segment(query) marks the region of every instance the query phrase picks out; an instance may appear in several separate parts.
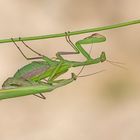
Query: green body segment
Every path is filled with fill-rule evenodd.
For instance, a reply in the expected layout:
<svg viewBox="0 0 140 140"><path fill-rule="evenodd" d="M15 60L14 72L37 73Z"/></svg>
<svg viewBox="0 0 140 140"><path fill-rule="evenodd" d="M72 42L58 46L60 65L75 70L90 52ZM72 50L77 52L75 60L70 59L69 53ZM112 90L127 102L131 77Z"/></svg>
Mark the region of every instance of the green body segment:
<svg viewBox="0 0 140 140"><path fill-rule="evenodd" d="M19 78L31 81L33 81L37 82L42 80L43 79L50 77L50 74L51 76L53 72L59 63L58 61L54 62L52 65L48 65L45 61L35 61L27 65L20 69L15 73L14 78L21 79ZM53 77L53 79L55 79L60 75L68 71L68 70L71 66L70 67L69 63L63 63L59 69L58 70Z"/></svg>
<svg viewBox="0 0 140 140"><path fill-rule="evenodd" d="M49 69L49 64L48 66L47 62L43 61L35 61L31 63L27 65L26 65L20 69L15 73L14 77L18 79L20 78L27 79L31 79L36 75L42 74L43 72Z"/></svg>

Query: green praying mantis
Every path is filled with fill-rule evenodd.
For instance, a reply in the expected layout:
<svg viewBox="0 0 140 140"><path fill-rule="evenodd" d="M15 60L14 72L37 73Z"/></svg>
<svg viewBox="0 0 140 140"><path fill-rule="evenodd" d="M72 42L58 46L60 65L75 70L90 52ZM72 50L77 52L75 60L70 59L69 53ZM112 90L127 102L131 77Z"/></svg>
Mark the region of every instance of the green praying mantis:
<svg viewBox="0 0 140 140"><path fill-rule="evenodd" d="M70 79L66 79L56 80L56 78L65 73L72 67L76 67L94 64L101 63L107 61L105 52L101 52L101 55L97 58L92 58L88 52L83 49L82 45L85 45L95 43L100 43L106 41L106 39L103 35L96 33L93 34L83 39L78 41L74 44L71 40L67 32L66 34L66 41L72 46L75 51L76 52L57 52L56 54L56 58L57 59L53 60L37 52L28 46L25 42L21 40L24 45L29 49L38 55L38 57L30 58L26 57L25 55L19 47L14 41L12 38L12 40L17 48L26 59L29 60L41 59L41 61L34 61L30 64L26 65L17 71L14 76L9 78L3 83L2 88L10 91L19 88L19 90L24 87L35 86L45 86L46 91L38 90L37 92L33 90L34 91L27 92L28 95L30 93L45 100L45 96L41 93L45 92L49 92L57 88L68 84L75 80L78 76L73 73L71 78ZM85 61L81 62L77 61L73 61L67 60L62 57L62 55L77 54L78 54L81 53L86 59ZM0 95L0 100L1 98L1 93Z"/></svg>
<svg viewBox="0 0 140 140"><path fill-rule="evenodd" d="M111 63L117 65L115 64L119 62L113 62L106 59L106 57L105 52L102 52L100 56L97 58L92 58L89 53L88 53L83 49L82 45L84 44L88 44L104 42L106 39L103 35L96 33L89 36L88 37L76 42L74 45L69 36L67 32L66 35L66 40L75 50L75 52L57 52L56 55L56 60L53 60L37 52L29 47L25 42L21 40L26 47L38 55L40 55L38 57L30 58L26 57L25 55L19 47L14 41L12 38L12 42L13 41L15 45L21 53L27 60L42 59L41 61L34 61L31 63L23 67L16 72L14 76L9 78L3 83L2 88L5 89L7 96L3 96L4 92L2 95L0 91L0 99L15 97L28 95L32 94L45 100L45 96L41 93L45 92L49 92L59 87L65 86L66 85L76 80L80 73L77 75L73 73L72 74L71 78L67 79L64 79L56 80L56 78L65 73L72 67L75 67L89 65L94 64L101 63L105 61L109 61ZM83 54L83 56L87 59L83 62L73 61L67 60L62 57L62 55L76 54L80 54L79 53ZM18 91L20 94L15 93ZM34 90L37 88L39 90ZM95 74L94 72L92 75ZM10 92L13 91L12 93Z"/></svg>

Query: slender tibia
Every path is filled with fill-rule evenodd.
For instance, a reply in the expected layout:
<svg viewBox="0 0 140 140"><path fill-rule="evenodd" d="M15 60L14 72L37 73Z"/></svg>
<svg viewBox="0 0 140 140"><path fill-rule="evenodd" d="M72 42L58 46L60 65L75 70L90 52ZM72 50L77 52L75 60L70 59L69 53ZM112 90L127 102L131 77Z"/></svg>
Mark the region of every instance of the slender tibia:
<svg viewBox="0 0 140 140"><path fill-rule="evenodd" d="M69 34L70 32L69 31L64 33L67 35L65 36L66 40L76 52L74 52L78 54L79 52L79 51L75 46L73 42L71 40Z"/></svg>
<svg viewBox="0 0 140 140"><path fill-rule="evenodd" d="M69 31L68 33L66 32L65 31L66 36L65 37L66 40L75 51L76 52L57 52L56 55L58 59L63 60L64 58L60 55L65 55L78 54L80 53L73 43L70 39L69 34L68 36Z"/></svg>
<svg viewBox="0 0 140 140"><path fill-rule="evenodd" d="M22 43L29 49L33 52L40 56L45 56L41 54L34 50L30 47L22 40L21 39L19 36L19 41L20 39Z"/></svg>
<svg viewBox="0 0 140 140"><path fill-rule="evenodd" d="M126 64L119 62L111 61L109 60L105 60L114 66L127 70L127 68L123 66Z"/></svg>
<svg viewBox="0 0 140 140"><path fill-rule="evenodd" d="M11 38L12 41L20 52L26 60L40 59L42 59L43 55L42 55L38 53L38 55L41 57L36 57L28 58L23 52L14 40L15 39ZM28 48L34 52L37 52L35 51L28 46ZM25 45L25 44L24 43L24 45ZM26 45L26 47L27 47L27 46Z"/></svg>
<svg viewBox="0 0 140 140"><path fill-rule="evenodd" d="M68 33L66 32L65 31L66 36L65 37L66 40L75 51L76 52L57 52L56 55L58 59L63 60L63 57L60 55L68 55L75 54L79 54L79 51L78 50L70 39L69 34L68 36L69 31Z"/></svg>

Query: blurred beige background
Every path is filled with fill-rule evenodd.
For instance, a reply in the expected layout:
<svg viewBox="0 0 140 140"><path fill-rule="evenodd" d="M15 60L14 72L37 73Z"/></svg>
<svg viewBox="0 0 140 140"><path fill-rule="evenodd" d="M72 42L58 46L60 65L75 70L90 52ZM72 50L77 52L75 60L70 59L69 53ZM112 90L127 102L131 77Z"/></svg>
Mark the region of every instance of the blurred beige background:
<svg viewBox="0 0 140 140"><path fill-rule="evenodd" d="M125 70L115 67L108 63L99 64L94 66L88 66L84 69L83 74L92 73L106 68L105 72L92 76L78 79L78 80L64 87L57 89L49 94L45 94L47 98L46 100L42 100L33 96L29 96L18 98L0 101L0 139L5 140L79 140L140 140L140 87L139 89L140 79L139 73L140 69L140 41L139 37L140 33L140 25L135 25L127 27L100 32L107 37L107 42L95 45L91 54L95 57L99 55L101 51L105 51L108 57L108 59L125 63L128 70ZM140 15L139 4L140 6L140 0L54 0L0 0L0 38L6 38L48 34L53 33L58 33L108 25L121 22L135 19L139 19ZM21 67L28 63L14 46L11 42L6 44L0 44L0 85L2 85L3 81L14 74ZM66 42L64 38L57 39L43 40L38 41L26 42L33 48L43 54L53 57L57 51L72 51L71 47ZM83 56L79 55L77 56L70 56L74 60L84 60ZM87 33L82 36L74 36L71 38L75 41L88 35ZM72 69L68 74L64 75L69 77L71 72L79 73L79 68ZM34 56L33 53L23 47L23 49L28 56ZM20 42L19 45L23 46Z"/></svg>

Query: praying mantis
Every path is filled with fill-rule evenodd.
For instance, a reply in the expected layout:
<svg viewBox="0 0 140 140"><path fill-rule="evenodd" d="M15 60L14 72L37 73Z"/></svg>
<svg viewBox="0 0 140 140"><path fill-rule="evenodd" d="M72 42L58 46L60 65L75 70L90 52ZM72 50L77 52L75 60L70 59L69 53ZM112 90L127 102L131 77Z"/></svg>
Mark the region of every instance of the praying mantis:
<svg viewBox="0 0 140 140"><path fill-rule="evenodd" d="M14 76L9 78L3 83L2 88L10 91L18 88L18 89L20 93L19 97L20 96L31 94L32 94L45 100L45 96L41 93L48 92L49 92L57 88L68 84L74 81L78 76L73 73L72 72L72 77L69 79L64 79L56 80L59 76L65 73L72 67L76 67L101 63L105 61L107 61L105 52L101 52L100 56L96 58L92 58L88 52L86 52L82 45L85 45L95 43L100 43L106 41L106 37L98 33L95 33L83 39L78 41L74 44L71 40L69 36L69 32L67 32L65 37L67 42L72 46L75 51L76 52L57 52L56 54L56 58L55 60L51 59L48 57L37 52L28 46L25 42L21 40L24 45L29 49L38 55L38 57L30 58L26 57L15 41L11 38L13 42L18 49L24 57L28 60L42 59L39 61L34 61L29 64L26 65L17 71ZM67 60L62 57L62 55L76 54L80 54L79 53L83 55L86 59L86 60L82 62L76 61ZM43 87L43 90L34 90L34 88L32 88L37 86L38 87ZM22 93L22 88L27 88L27 90L30 86L30 91L26 91ZM13 97L10 93L8 97ZM1 98L1 94L0 94L0 100Z"/></svg>

